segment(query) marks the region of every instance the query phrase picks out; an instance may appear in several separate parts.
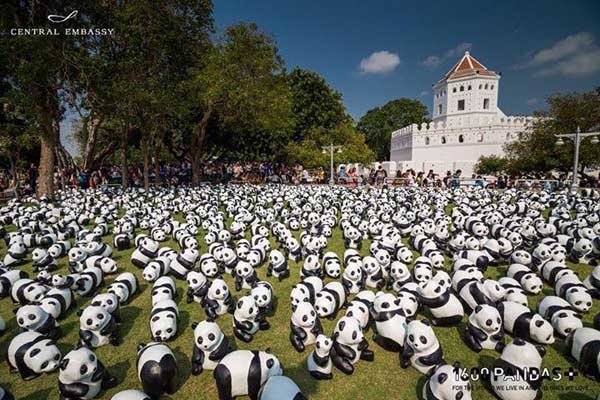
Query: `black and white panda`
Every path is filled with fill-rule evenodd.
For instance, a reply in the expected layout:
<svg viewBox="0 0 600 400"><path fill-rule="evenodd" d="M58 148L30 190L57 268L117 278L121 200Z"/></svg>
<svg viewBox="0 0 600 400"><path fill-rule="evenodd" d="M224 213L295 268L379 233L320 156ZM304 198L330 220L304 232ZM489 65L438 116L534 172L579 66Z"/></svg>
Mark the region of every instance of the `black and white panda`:
<svg viewBox="0 0 600 400"><path fill-rule="evenodd" d="M113 245L117 250L122 251L128 249L132 247L132 244L130 236L126 233L118 233L114 235L113 241Z"/></svg>
<svg viewBox="0 0 600 400"><path fill-rule="evenodd" d="M501 400L534 400L542 398L541 388L542 380L542 375L533 373L526 375L518 372L521 371L539 371L541 367L543 354L543 348L539 348L521 338L515 338L512 342L505 346L499 359L495 360L492 371L502 371L499 374L494 372L491 376L491 385L494 392Z"/></svg>
<svg viewBox="0 0 600 400"><path fill-rule="evenodd" d="M503 321L504 330L509 333L514 337L521 338L528 341L534 341L541 344L552 344L555 340L552 325L540 315L531 311L528 307L512 302L506 301L498 304L498 310Z"/></svg>
<svg viewBox="0 0 600 400"><path fill-rule="evenodd" d="M82 400L89 400L95 398L103 390L114 387L117 383L117 379L111 375L94 353L88 348L84 346L75 349L66 354L61 360L59 370L58 385L61 397L65 399Z"/></svg>
<svg viewBox="0 0 600 400"><path fill-rule="evenodd" d="M453 365L446 364L438 366L423 387L423 400L472 400L472 387L468 380L463 380L461 376L456 371L461 368L458 362Z"/></svg>
<svg viewBox="0 0 600 400"><path fill-rule="evenodd" d="M32 251L33 271L35 272L42 271L46 271L50 272L54 271L58 268L54 257L48 253L45 249L41 248L37 248Z"/></svg>
<svg viewBox="0 0 600 400"><path fill-rule="evenodd" d="M311 276L315 276L321 278L323 278L324 273L323 272L320 261L319 256L315 254L309 254L305 259L300 271L300 275L301 279Z"/></svg>
<svg viewBox="0 0 600 400"><path fill-rule="evenodd" d="M236 350L226 355L218 364L213 373L216 383L220 400L231 400L236 397L241 396L247 396L252 400L258 400L258 396L260 389L270 377L282 375L283 369L277 357L267 352L260 351L240 350Z"/></svg>
<svg viewBox="0 0 600 400"><path fill-rule="evenodd" d="M109 293L114 293L117 297L120 305L126 304L130 301L133 296L137 291L138 287L138 283L137 279L134 274L129 272L125 272L117 276L115 280L108 286L107 291Z"/></svg>
<svg viewBox="0 0 600 400"><path fill-rule="evenodd" d="M0 386L0 400L15 400L13 395L6 389Z"/></svg>
<svg viewBox="0 0 600 400"><path fill-rule="evenodd" d="M501 277L498 282L505 291L504 301L511 301L528 306L528 298L525 292L522 288L519 282L512 278L506 277Z"/></svg>
<svg viewBox="0 0 600 400"><path fill-rule="evenodd" d="M411 281L412 277L409 271L407 265L399 261L393 261L390 265L390 269L387 281L386 289L388 290L392 289L397 293L399 292L401 287L406 283Z"/></svg>
<svg viewBox="0 0 600 400"><path fill-rule="evenodd" d="M596 299L600 299L600 266L596 266L592 271L583 281L583 285L587 288L589 293Z"/></svg>
<svg viewBox="0 0 600 400"><path fill-rule="evenodd" d="M198 258L199 253L197 249L190 248L186 248L174 259L170 261L169 268L169 274L175 277L176 279L185 280L187 275L194 267Z"/></svg>
<svg viewBox="0 0 600 400"><path fill-rule="evenodd" d="M85 269L86 265L85 266L85 261L88 256L87 252L84 251L84 249L78 246L75 246L70 249L68 253L69 265L68 263L70 273L77 273L81 272Z"/></svg>
<svg viewBox="0 0 600 400"><path fill-rule="evenodd" d="M323 282L320 278L316 277L307 277L306 279L299 283L293 286L290 294L290 298L292 309L300 303L300 302L307 301L314 305L315 301L317 292L318 294L323 288Z"/></svg>
<svg viewBox="0 0 600 400"><path fill-rule="evenodd" d="M167 275L170 267L171 259L165 256L160 256L155 259L149 262L144 268L142 273L143 279L149 282L152 282L158 279L159 277Z"/></svg>
<svg viewBox="0 0 600 400"><path fill-rule="evenodd" d="M502 321L499 311L493 306L484 304L482 305L477 305L475 309L470 315L465 330L465 340L468 346L475 352L479 352L483 349L495 350L501 352L504 346L504 333Z"/></svg>
<svg viewBox="0 0 600 400"><path fill-rule="evenodd" d="M383 268L375 257L369 256L365 256L362 261L362 266L365 286L376 289L381 290L385 286L385 282ZM389 254L384 250L380 250L382 251L389 256ZM389 267L389 261L387 266Z"/></svg>
<svg viewBox="0 0 600 400"><path fill-rule="evenodd" d="M411 365L420 372L427 375L431 370L444 363L443 351L437 338L427 319L422 320L414 320L407 324L406 338L401 356L401 367L406 368Z"/></svg>
<svg viewBox="0 0 600 400"><path fill-rule="evenodd" d="M36 281L26 278L15 280L11 288L11 296L13 303L18 304L25 305L39 302L44 296L49 289L48 287Z"/></svg>
<svg viewBox="0 0 600 400"><path fill-rule="evenodd" d="M150 317L150 330L153 341L158 342L163 342L171 340L177 335L177 326L179 311L176 303L170 299L165 299L153 305Z"/></svg>
<svg viewBox="0 0 600 400"><path fill-rule="evenodd" d="M302 302L296 306L292 314L290 322L290 341L294 348L299 352L303 352L306 346L315 343L316 337L323 332L323 330L319 319L312 305L308 302Z"/></svg>
<svg viewBox="0 0 600 400"><path fill-rule="evenodd" d="M3 261L4 266L9 267L14 267L25 263L27 254L27 248L23 242L13 242L9 247Z"/></svg>
<svg viewBox="0 0 600 400"><path fill-rule="evenodd" d="M215 278L219 273L219 268L217 263L214 258L210 253L206 253L201 256L199 262L200 266L200 270L203 274L209 278ZM250 264L254 267L257 265Z"/></svg>
<svg viewBox="0 0 600 400"><path fill-rule="evenodd" d="M259 310L254 299L249 295L247 295L242 297L237 301L233 315L234 334L238 339L248 343L253 340L255 334L261 328L259 318L258 319Z"/></svg>
<svg viewBox="0 0 600 400"><path fill-rule="evenodd" d="M542 290L543 284L540 278L531 270L527 267L523 265L519 264L511 264L507 272L507 276L514 279L519 282L521 286L526 292L530 294L535 295L539 294Z"/></svg>
<svg viewBox="0 0 600 400"><path fill-rule="evenodd" d="M205 370L214 370L221 359L231 351L229 339L225 336L216 322L208 320L205 320L199 323L193 323L192 327L194 330L194 341L193 352L191 360L192 368L192 374L197 375L201 373Z"/></svg>
<svg viewBox="0 0 600 400"><path fill-rule="evenodd" d="M568 354L576 361L581 372L587 377L596 381L600 380L600 331L592 328L582 327L577 329L568 336L566 342Z"/></svg>
<svg viewBox="0 0 600 400"><path fill-rule="evenodd" d="M272 285L267 281L258 281L251 290L249 294L253 297L259 309L259 319L261 326L267 329L271 326L266 319L267 316L272 314L274 307L274 293Z"/></svg>
<svg viewBox="0 0 600 400"><path fill-rule="evenodd" d="M117 272L117 264L115 260L109 257L93 255L85 259L85 266L86 268L94 266L101 268L104 274L108 275L109 274L113 274Z"/></svg>
<svg viewBox="0 0 600 400"><path fill-rule="evenodd" d="M113 400L153 400L145 393L137 390L129 389L117 393L110 399Z"/></svg>
<svg viewBox="0 0 600 400"><path fill-rule="evenodd" d="M581 315L575 312L567 301L557 296L545 296L538 305L538 312L547 320L551 322L555 332L558 336L563 338L567 336L576 329L581 328L583 325L581 319Z"/></svg>
<svg viewBox="0 0 600 400"><path fill-rule="evenodd" d="M186 301L188 304L194 302L201 304L208 291L210 284L206 278L206 276L200 272L194 271L190 271L186 277L186 281L188 284L188 288L186 294Z"/></svg>
<svg viewBox="0 0 600 400"><path fill-rule="evenodd" d="M432 314L433 318L431 322L435 326L451 326L459 323L464 315L464 310L462 304L454 294L448 288L446 289L433 279L428 281L421 283L418 290L419 295L418 300L420 304L426 306Z"/></svg>
<svg viewBox="0 0 600 400"><path fill-rule="evenodd" d="M270 250L269 257L269 264L267 268L267 276L273 276L277 278L280 282L286 278L290 275L288 263L286 257L278 250Z"/></svg>
<svg viewBox="0 0 600 400"><path fill-rule="evenodd" d="M112 248L108 245L99 241L88 241L82 249L87 253L89 257L93 256L106 257L111 257L113 252Z"/></svg>
<svg viewBox="0 0 600 400"><path fill-rule="evenodd" d="M306 400L306 397L302 394L300 389L294 381L285 376L272 376L264 383L259 392L259 400Z"/></svg>
<svg viewBox="0 0 600 400"><path fill-rule="evenodd" d="M400 300L390 293L377 292L373 304L373 319L375 323L375 332L373 339L377 344L388 351L401 352L404 345L407 325L406 317L403 309Z"/></svg>
<svg viewBox="0 0 600 400"><path fill-rule="evenodd" d="M340 277L341 273L341 263L338 255L334 252L326 252L323 257L323 265L326 275L331 278L336 279Z"/></svg>
<svg viewBox="0 0 600 400"><path fill-rule="evenodd" d="M310 353L307 359L307 368L312 377L319 380L327 380L332 379L333 375L332 373L333 365L330 354L333 344L332 339L322 334L320 334L316 337L314 350Z"/></svg>
<svg viewBox="0 0 600 400"><path fill-rule="evenodd" d="M148 263L153 259L156 258L159 247L159 243L148 237L144 237L136 241L136 248L131 256L131 260L132 264L141 269L145 268Z"/></svg>
<svg viewBox="0 0 600 400"><path fill-rule="evenodd" d="M579 312L585 313L588 312L592 305L592 298L587 289L576 275L569 274L560 278L560 279L555 282L554 289L556 294L566 300L573 308Z"/></svg>
<svg viewBox="0 0 600 400"><path fill-rule="evenodd" d="M114 318L117 323L121 323L120 309L120 305L119 300L116 294L112 293L101 293L93 297L90 303L91 306L98 306L103 308Z"/></svg>
<svg viewBox="0 0 600 400"><path fill-rule="evenodd" d="M235 306L235 300L231 294L225 281L221 279L214 279L211 284L202 305L208 318L214 320L219 316L228 313L234 314Z"/></svg>
<svg viewBox="0 0 600 400"><path fill-rule="evenodd" d="M360 360L368 361L370 362L374 360L374 355L373 351L368 349L368 343L360 327L358 320L352 317L344 316L338 320L333 335L333 346L331 352L332 363L341 371L347 375L354 373L354 364Z"/></svg>
<svg viewBox="0 0 600 400"><path fill-rule="evenodd" d="M17 323L22 330L27 331L32 331L37 332L55 340L61 335L61 331L57 322L53 316L47 312L39 305L28 305L22 306L16 310L16 317Z"/></svg>
<svg viewBox="0 0 600 400"><path fill-rule="evenodd" d="M496 305L496 304L504 299L506 292L504 288L496 281L489 279L476 280L469 278L467 278L457 284L457 288L460 287L457 291L459 296L465 304L468 311L471 311L475 309L477 305L482 304Z"/></svg>
<svg viewBox="0 0 600 400"><path fill-rule="evenodd" d="M365 274L362 268L362 262L350 262L346 267L342 275L342 283L347 293L354 294L359 292L364 289L365 285Z"/></svg>
<svg viewBox="0 0 600 400"><path fill-rule="evenodd" d="M153 307L157 303L164 300L172 300L176 298L177 291L176 286L172 278L168 276L162 276L154 282L151 294Z"/></svg>
<svg viewBox="0 0 600 400"><path fill-rule="evenodd" d="M17 270L8 270L0 275L0 299L6 297L11 293L11 289L14 283L19 280L23 279L27 279L29 277L25 271Z"/></svg>
<svg viewBox="0 0 600 400"><path fill-rule="evenodd" d="M334 319L338 312L346 303L346 292L344 286L339 282L333 282L329 283L323 287L323 289L316 294L315 303L315 309L319 317L325 318Z"/></svg>
<svg viewBox="0 0 600 400"><path fill-rule="evenodd" d="M371 316L373 307L373 303L375 299L375 294L369 290L365 290L356 295L353 301L349 303L346 309L345 316L354 317L359 321L362 330L368 329L371 323Z"/></svg>
<svg viewBox="0 0 600 400"><path fill-rule="evenodd" d="M58 288L54 287L47 292L46 293L40 302L40 306L48 313L57 319L64 315L67 310L69 310L74 305L72 292L70 288Z"/></svg>
<svg viewBox="0 0 600 400"><path fill-rule="evenodd" d="M256 283L258 281L255 269L253 268L251 264L245 261L240 260L235 267L234 270L235 285L236 291L240 291L242 289L251 289Z"/></svg>
<svg viewBox="0 0 600 400"><path fill-rule="evenodd" d="M103 284L104 274L101 268L94 266L90 266L92 267L88 267L80 273L78 278L75 283L75 293L80 296L90 296L94 295L98 288Z"/></svg>
<svg viewBox="0 0 600 400"><path fill-rule="evenodd" d="M16 335L11 341L8 347L7 354L7 360L9 368L11 372L18 372L23 380L30 380L39 376L43 373L50 373L58 368L61 357L61 353L53 340L40 333L32 331L28 331Z"/></svg>
<svg viewBox="0 0 600 400"><path fill-rule="evenodd" d="M138 378L142 385L143 391L149 395L152 399L158 399L165 393L172 395L175 393L178 387L178 370L177 361L171 349L165 343L150 342L152 343L138 345L137 354L136 366Z"/></svg>
<svg viewBox="0 0 600 400"><path fill-rule="evenodd" d="M100 306L95 306L91 305L78 312L80 324L79 336L82 342L88 346L94 348L109 344L116 346L119 344L118 325L115 319L107 310Z"/></svg>

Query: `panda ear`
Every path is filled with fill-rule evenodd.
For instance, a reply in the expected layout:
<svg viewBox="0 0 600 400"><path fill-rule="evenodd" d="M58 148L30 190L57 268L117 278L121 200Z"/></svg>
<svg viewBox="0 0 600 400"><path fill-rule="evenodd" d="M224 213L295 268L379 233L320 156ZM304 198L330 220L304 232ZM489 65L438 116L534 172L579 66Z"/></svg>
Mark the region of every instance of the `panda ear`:
<svg viewBox="0 0 600 400"><path fill-rule="evenodd" d="M59 366L61 370L65 370L70 360L67 358L63 358L60 363Z"/></svg>
<svg viewBox="0 0 600 400"><path fill-rule="evenodd" d="M582 315L578 313L574 313L573 316L579 319L582 319Z"/></svg>
<svg viewBox="0 0 600 400"><path fill-rule="evenodd" d="M191 328L194 329L198 326L198 322L194 322L191 324Z"/></svg>
<svg viewBox="0 0 600 400"><path fill-rule="evenodd" d="M535 326L537 327L541 327L543 325L543 321L541 320L539 320L535 322Z"/></svg>
<svg viewBox="0 0 600 400"><path fill-rule="evenodd" d="M438 376L438 382L439 384L443 384L448 378L448 374L444 373L440 373Z"/></svg>
<svg viewBox="0 0 600 400"><path fill-rule="evenodd" d="M137 352L141 351L146 345L143 343L139 343L137 347Z"/></svg>
<svg viewBox="0 0 600 400"><path fill-rule="evenodd" d="M268 347L265 349L265 353L271 354L271 349L272 348Z"/></svg>
<svg viewBox="0 0 600 400"><path fill-rule="evenodd" d="M16 315L20 308L21 307L17 307L13 308L13 313Z"/></svg>
<svg viewBox="0 0 600 400"><path fill-rule="evenodd" d="M482 306L481 305L477 305L475 311L477 313L478 313L482 310Z"/></svg>
<svg viewBox="0 0 600 400"><path fill-rule="evenodd" d="M432 326L431 325L430 321L426 318L425 318L421 320L422 323L428 326Z"/></svg>
<svg viewBox="0 0 600 400"><path fill-rule="evenodd" d="M81 316L83 313L83 309L79 309L76 314L78 315L76 316Z"/></svg>

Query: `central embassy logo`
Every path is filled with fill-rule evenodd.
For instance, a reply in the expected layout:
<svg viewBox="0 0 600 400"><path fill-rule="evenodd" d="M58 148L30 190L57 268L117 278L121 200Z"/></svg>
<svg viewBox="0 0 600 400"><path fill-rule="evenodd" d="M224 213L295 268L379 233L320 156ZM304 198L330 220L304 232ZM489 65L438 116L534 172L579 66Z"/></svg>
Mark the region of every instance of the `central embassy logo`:
<svg viewBox="0 0 600 400"><path fill-rule="evenodd" d="M66 16L58 15L53 15L55 14L48 15L47 19L51 22L56 23L62 23L67 21L77 16L78 12L79 11L75 10L70 13L70 14Z"/></svg>

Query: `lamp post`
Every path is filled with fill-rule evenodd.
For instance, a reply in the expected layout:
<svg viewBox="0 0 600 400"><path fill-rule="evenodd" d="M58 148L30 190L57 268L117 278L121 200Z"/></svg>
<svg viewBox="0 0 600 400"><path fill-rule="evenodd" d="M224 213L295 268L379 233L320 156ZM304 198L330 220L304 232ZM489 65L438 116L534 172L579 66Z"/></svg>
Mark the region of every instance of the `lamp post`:
<svg viewBox="0 0 600 400"><path fill-rule="evenodd" d="M573 176L572 185L571 187L573 191L577 190L578 186L578 174L579 154L580 144L582 139L588 137L592 137L591 144L598 144L599 140L597 135L600 135L600 132L590 132L582 133L578 125L575 133L564 134L554 135L559 139L556 141L556 145L561 146L565 144L563 138L571 139L574 143L574 155Z"/></svg>
<svg viewBox="0 0 600 400"><path fill-rule="evenodd" d="M329 182L330 186L335 184L334 175L334 164L333 157L334 151L341 152L343 146L337 145L335 147L332 143L328 146L322 146L322 152L326 154L328 150L330 154L330 178Z"/></svg>

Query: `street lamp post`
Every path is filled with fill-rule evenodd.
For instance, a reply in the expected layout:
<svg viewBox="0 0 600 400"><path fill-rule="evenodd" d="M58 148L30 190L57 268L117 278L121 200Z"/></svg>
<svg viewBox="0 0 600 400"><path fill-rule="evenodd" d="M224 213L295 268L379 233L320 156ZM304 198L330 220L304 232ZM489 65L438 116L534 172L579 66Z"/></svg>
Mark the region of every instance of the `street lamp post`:
<svg viewBox="0 0 600 400"><path fill-rule="evenodd" d="M556 145L564 145L563 137L572 140L574 143L574 155L573 176L572 185L571 187L573 191L577 190L578 186L578 175L579 153L580 146L581 140L587 137L592 137L591 143L596 145L599 141L597 135L600 135L600 132L590 132L582 133L578 125L575 133L564 134L554 135L559 139L556 141Z"/></svg>
<svg viewBox="0 0 600 400"><path fill-rule="evenodd" d="M322 150L325 154L328 150L330 154L330 178L329 182L330 186L335 184L334 173L334 164L333 157L334 151L341 152L342 146L338 145L334 146L332 143L328 146L322 146Z"/></svg>

